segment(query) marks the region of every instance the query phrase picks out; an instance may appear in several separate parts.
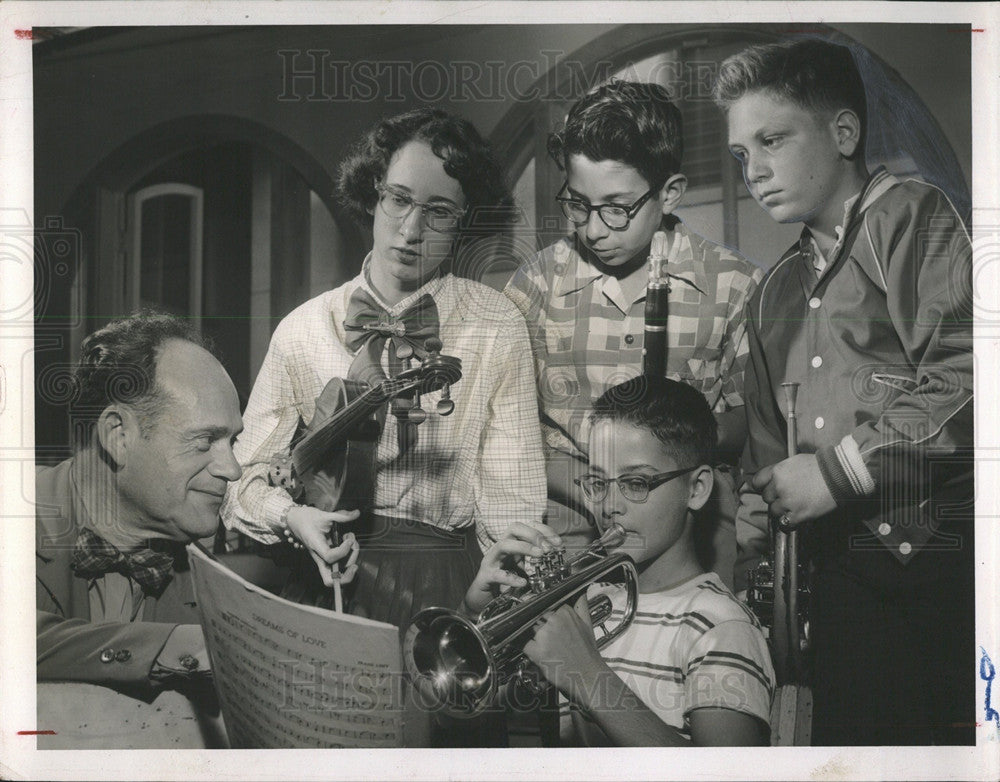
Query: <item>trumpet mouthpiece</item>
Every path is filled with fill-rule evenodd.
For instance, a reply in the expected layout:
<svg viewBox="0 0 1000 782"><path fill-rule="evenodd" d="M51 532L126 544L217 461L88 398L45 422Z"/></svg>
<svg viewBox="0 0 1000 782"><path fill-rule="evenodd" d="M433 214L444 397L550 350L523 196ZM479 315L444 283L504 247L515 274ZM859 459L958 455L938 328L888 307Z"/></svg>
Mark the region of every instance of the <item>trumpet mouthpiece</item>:
<svg viewBox="0 0 1000 782"><path fill-rule="evenodd" d="M796 406L798 389L800 384L797 382L792 382L790 381L781 383L785 393L787 408L790 412L794 413Z"/></svg>
<svg viewBox="0 0 1000 782"><path fill-rule="evenodd" d="M621 545L624 541L627 533L621 524L615 523L602 534L598 542L603 548L615 548Z"/></svg>

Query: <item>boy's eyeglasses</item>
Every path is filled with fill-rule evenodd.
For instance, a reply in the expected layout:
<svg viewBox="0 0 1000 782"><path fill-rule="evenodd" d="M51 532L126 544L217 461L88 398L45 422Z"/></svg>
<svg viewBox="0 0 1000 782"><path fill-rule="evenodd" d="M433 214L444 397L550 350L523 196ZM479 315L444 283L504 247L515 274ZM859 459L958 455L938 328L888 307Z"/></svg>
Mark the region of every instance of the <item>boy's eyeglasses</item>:
<svg viewBox="0 0 1000 782"><path fill-rule="evenodd" d="M428 203L415 200L406 192L378 181L374 186L379 195L379 204L385 214L394 219L404 219L417 207L421 208L425 223L431 230L438 232L447 232L456 228L466 214L466 210L440 203Z"/></svg>
<svg viewBox="0 0 1000 782"><path fill-rule="evenodd" d="M597 211L602 221L609 229L619 231L627 229L634 216L651 197L661 189L654 186L630 206L607 204L591 205L577 199L560 195L567 189L568 183L564 183L556 197L566 217L577 226L588 224L592 212Z"/></svg>
<svg viewBox="0 0 1000 782"><path fill-rule="evenodd" d="M574 483L581 487L587 500L595 503L603 501L607 496L610 484L616 482L622 495L627 501L638 504L645 503L652 490L673 479L697 469L700 465L696 465L682 469L656 474L651 476L635 475L622 475L611 479L607 479L592 475L587 475L574 479Z"/></svg>

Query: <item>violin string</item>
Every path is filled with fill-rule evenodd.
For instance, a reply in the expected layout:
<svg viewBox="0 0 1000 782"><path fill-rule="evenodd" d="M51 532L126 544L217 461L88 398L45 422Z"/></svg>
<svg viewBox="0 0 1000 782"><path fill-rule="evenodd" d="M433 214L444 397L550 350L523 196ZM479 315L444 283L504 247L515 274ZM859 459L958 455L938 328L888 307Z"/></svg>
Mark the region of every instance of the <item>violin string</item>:
<svg viewBox="0 0 1000 782"><path fill-rule="evenodd" d="M426 386L440 384L428 382L434 380L452 383L462 376L457 366L440 366L410 382L408 387L406 382L398 379L388 379L382 383L365 391L339 414L335 414L325 425L315 432L305 434L293 449L296 460L296 467L301 470L310 469L314 461L327 452L334 441L338 439L350 428L355 425L381 403L395 397L408 390L419 387L426 390ZM370 401L369 397L379 397L375 402ZM399 388L394 388L396 384L401 384Z"/></svg>
<svg viewBox="0 0 1000 782"><path fill-rule="evenodd" d="M296 468L300 470L310 469L316 460L326 453L334 442L366 416L379 404L395 395L385 390L384 387L397 381L388 380L383 383L365 391L354 401L333 417L317 431L306 435L295 448ZM370 397L379 397L373 403Z"/></svg>
<svg viewBox="0 0 1000 782"><path fill-rule="evenodd" d="M366 415L370 412L373 406L369 403L368 398L375 395L382 386L377 386L362 393L354 403L350 404L342 410L340 414L336 414L318 430L306 436L295 449L299 469L309 469L313 466L314 460L325 454L330 445L344 433L349 427L357 422L363 416L354 414L361 412Z"/></svg>

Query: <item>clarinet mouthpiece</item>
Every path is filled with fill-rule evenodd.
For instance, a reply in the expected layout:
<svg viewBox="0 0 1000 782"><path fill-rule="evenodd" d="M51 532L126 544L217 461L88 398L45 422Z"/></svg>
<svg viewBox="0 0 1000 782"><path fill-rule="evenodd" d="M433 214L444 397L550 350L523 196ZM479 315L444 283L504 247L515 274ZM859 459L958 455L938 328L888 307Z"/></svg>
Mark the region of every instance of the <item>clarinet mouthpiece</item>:
<svg viewBox="0 0 1000 782"><path fill-rule="evenodd" d="M651 245L651 256L662 259L666 258L668 243L667 236L664 231L658 231L653 234Z"/></svg>
<svg viewBox="0 0 1000 782"><path fill-rule="evenodd" d="M666 233L662 231L657 231L653 236L651 243L649 259L649 279L651 283L657 283L662 279L664 270L663 265L666 260L668 243Z"/></svg>

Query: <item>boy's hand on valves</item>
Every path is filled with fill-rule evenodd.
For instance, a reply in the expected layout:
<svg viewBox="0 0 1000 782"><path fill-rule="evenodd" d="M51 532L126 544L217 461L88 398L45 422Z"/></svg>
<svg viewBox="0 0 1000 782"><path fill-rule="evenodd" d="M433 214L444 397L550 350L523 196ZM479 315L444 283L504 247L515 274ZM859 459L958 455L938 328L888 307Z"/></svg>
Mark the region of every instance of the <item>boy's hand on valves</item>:
<svg viewBox="0 0 1000 782"><path fill-rule="evenodd" d="M513 523L503 538L494 543L485 553L478 572L465 597L461 610L472 616L477 616L482 610L497 594L501 586L524 587L527 581L514 570L526 556L540 556L559 547L562 543L559 537L550 527L537 522L527 521Z"/></svg>

